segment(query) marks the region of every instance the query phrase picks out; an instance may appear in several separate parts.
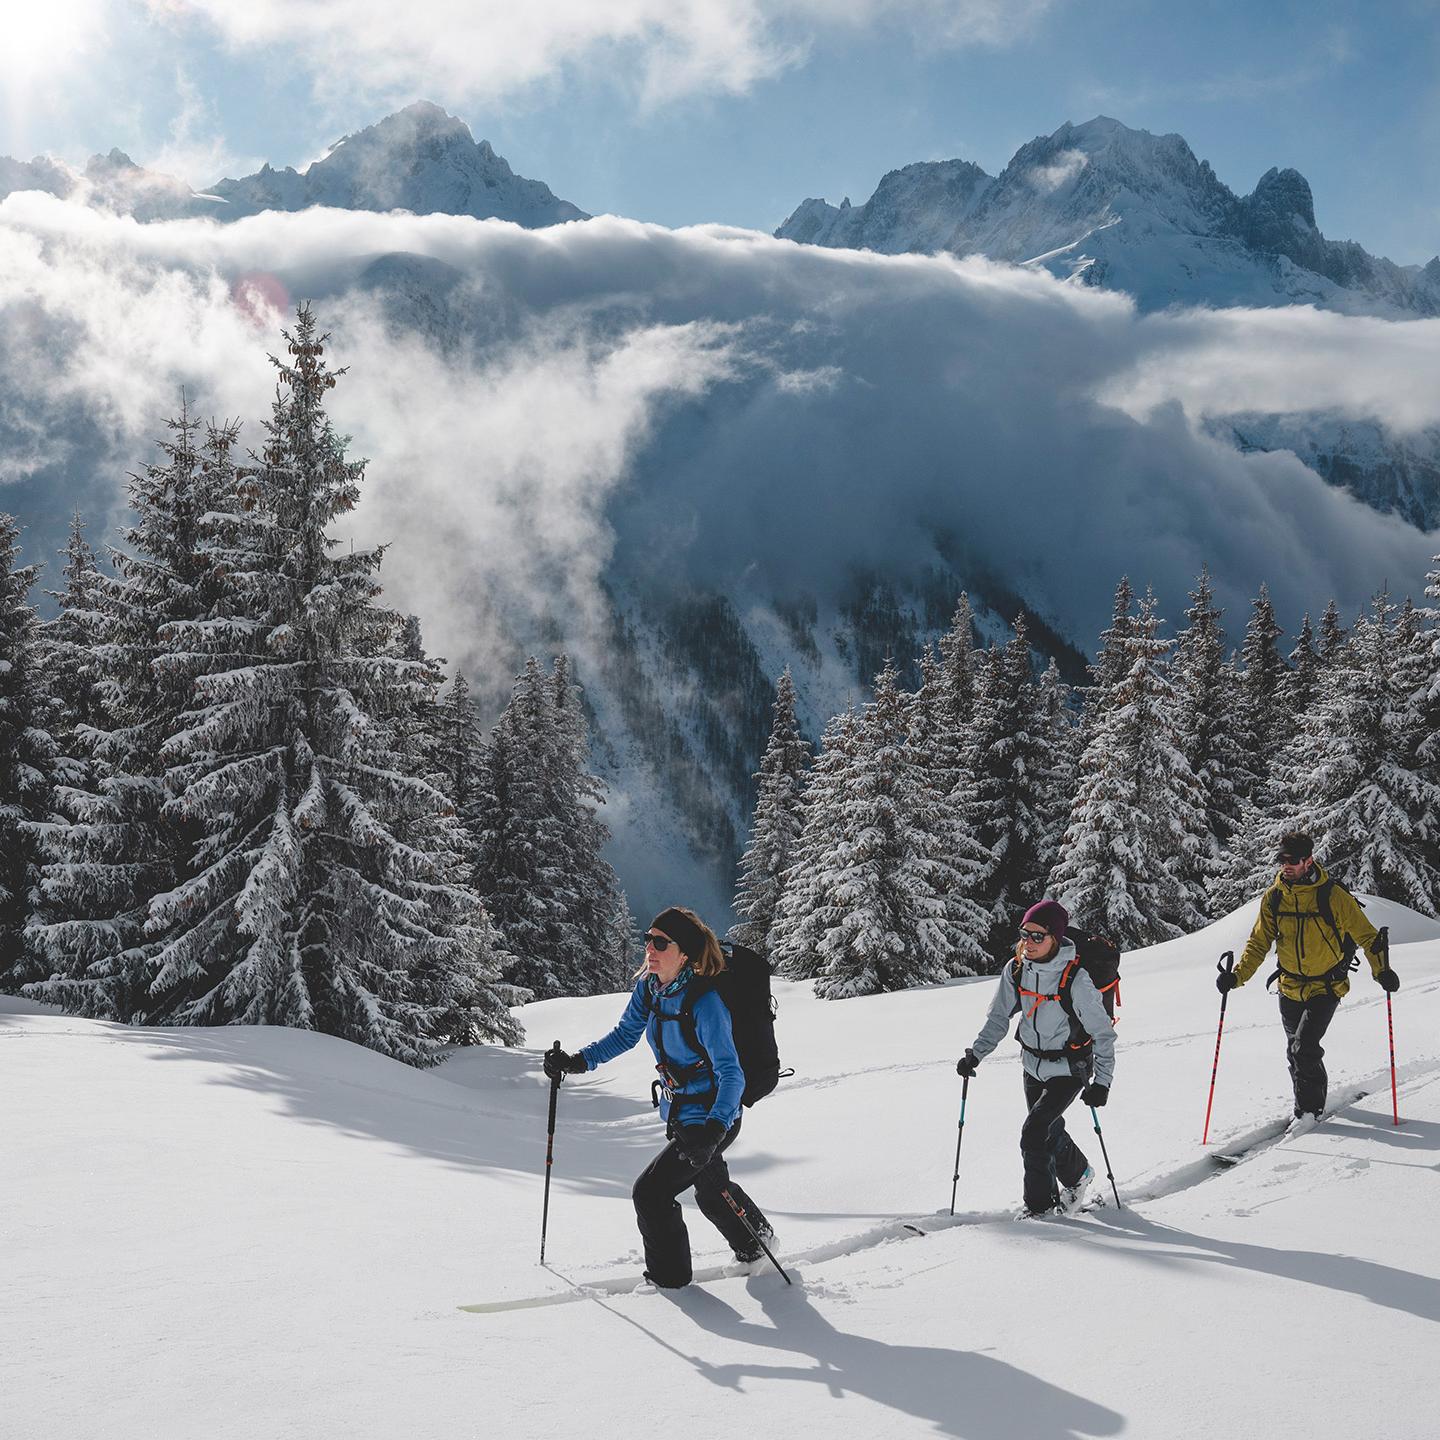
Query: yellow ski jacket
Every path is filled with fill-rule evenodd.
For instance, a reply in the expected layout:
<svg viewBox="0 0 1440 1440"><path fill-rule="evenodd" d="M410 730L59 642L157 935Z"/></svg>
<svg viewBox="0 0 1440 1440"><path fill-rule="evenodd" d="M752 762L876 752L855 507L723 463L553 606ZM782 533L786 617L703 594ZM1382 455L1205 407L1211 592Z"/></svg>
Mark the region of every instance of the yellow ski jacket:
<svg viewBox="0 0 1440 1440"><path fill-rule="evenodd" d="M1344 936L1366 951L1373 975L1378 975L1385 963L1375 948L1378 933L1355 898L1337 882L1330 886L1329 905L1333 927L1323 914L1316 896L1329 877L1317 862L1310 879L1290 885L1280 872L1261 900L1260 911L1236 971L1237 984L1243 984L1254 974L1274 945L1280 969L1279 992L1289 999L1303 1001L1329 993L1342 998L1349 990L1349 975L1344 969Z"/></svg>

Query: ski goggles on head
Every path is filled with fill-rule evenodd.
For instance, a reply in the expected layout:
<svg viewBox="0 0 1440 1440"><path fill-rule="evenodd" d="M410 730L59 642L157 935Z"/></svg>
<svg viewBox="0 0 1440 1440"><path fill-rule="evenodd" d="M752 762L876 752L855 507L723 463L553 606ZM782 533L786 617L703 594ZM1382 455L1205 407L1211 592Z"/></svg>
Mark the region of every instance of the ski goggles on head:
<svg viewBox="0 0 1440 1440"><path fill-rule="evenodd" d="M663 954L671 945L677 943L669 937L655 932L647 932L644 937L646 947L653 949L659 954Z"/></svg>
<svg viewBox="0 0 1440 1440"><path fill-rule="evenodd" d="M1041 943L1048 938L1050 932L1043 930L1031 930L1022 927L1018 932L1018 937L1022 942L1035 943Z"/></svg>

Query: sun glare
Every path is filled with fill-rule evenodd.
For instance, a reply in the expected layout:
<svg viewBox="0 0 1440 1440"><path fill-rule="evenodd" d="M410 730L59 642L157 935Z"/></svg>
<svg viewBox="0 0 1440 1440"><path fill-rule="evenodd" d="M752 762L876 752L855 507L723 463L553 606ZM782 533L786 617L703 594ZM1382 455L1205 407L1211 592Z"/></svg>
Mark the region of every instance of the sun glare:
<svg viewBox="0 0 1440 1440"><path fill-rule="evenodd" d="M0 6L0 86L35 88L53 74L63 70L99 37L103 18L104 0L8 0Z"/></svg>

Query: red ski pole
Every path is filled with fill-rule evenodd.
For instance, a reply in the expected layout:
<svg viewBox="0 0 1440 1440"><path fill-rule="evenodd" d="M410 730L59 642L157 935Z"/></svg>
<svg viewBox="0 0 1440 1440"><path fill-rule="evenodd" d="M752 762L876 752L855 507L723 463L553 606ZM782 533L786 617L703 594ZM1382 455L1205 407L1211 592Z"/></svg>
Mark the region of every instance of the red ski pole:
<svg viewBox="0 0 1440 1440"><path fill-rule="evenodd" d="M1387 989L1386 998L1390 1067L1392 1087L1392 1108L1393 1124L1398 1126L1400 1122L1398 1111L1398 1093L1394 1041L1392 995ZM1388 970L1390 965L1388 927L1382 927L1379 933L1384 961L1383 969Z"/></svg>
<svg viewBox="0 0 1440 1440"><path fill-rule="evenodd" d="M1209 1094L1202 1137L1202 1145L1208 1144L1208 1133L1218 1068L1226 1007L1228 1000L1229 988L1222 992L1219 1022ZM1217 963L1217 970L1223 973L1228 973L1234 970L1234 958L1233 951L1226 951Z"/></svg>

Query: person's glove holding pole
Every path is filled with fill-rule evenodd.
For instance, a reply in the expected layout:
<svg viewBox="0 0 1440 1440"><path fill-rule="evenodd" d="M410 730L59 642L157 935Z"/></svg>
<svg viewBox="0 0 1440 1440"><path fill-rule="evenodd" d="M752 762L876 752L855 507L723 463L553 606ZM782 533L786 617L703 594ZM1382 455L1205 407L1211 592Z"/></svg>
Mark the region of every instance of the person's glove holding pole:
<svg viewBox="0 0 1440 1440"><path fill-rule="evenodd" d="M563 1052L558 1039L544 1055L542 1065L545 1074L551 1081L548 1110L544 1193L540 1250L540 1265L544 1264L548 1222L548 1216L558 1095L563 1075L582 1073L589 1069L582 1055Z"/></svg>
<svg viewBox="0 0 1440 1440"><path fill-rule="evenodd" d="M969 1047L963 1057L957 1062L956 1069L958 1075L962 1077L962 1095L957 1136L957 1143L950 1209L950 1215L954 1215L958 1185L960 1156L965 1122L965 1113L968 1096L968 1084L975 1074L980 1060Z"/></svg>
<svg viewBox="0 0 1440 1440"><path fill-rule="evenodd" d="M1221 995L1220 1015L1211 1081L1202 1136L1202 1145L1208 1144L1208 1131L1213 1103L1226 1007L1229 994L1239 983L1235 973L1234 951L1226 951L1217 963L1216 985Z"/></svg>

